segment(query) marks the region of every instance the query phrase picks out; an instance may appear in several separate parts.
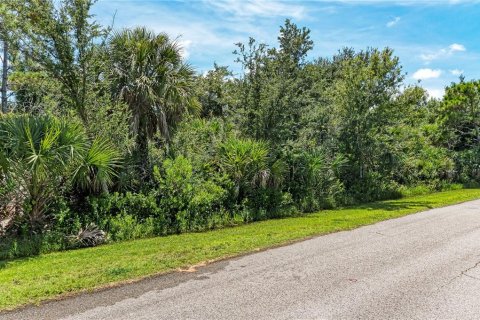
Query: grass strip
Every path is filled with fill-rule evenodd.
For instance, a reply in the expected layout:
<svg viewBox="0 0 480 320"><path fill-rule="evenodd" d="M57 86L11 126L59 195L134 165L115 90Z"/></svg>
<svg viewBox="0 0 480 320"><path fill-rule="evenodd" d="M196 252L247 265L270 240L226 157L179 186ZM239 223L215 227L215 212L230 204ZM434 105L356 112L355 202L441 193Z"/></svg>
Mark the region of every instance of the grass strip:
<svg viewBox="0 0 480 320"><path fill-rule="evenodd" d="M399 217L428 209L454 204L480 198L480 189L461 189L425 195L372 203L344 209L328 210L300 217L264 221L240 226L199 233L191 233L117 243L91 248L53 253L27 258L4 261L0 261L0 310L10 309L30 303L36 303L68 293L105 286L124 281L174 270L181 267L187 267L201 262L221 259L270 247L285 244L296 240L343 230L347 230L384 220Z"/></svg>

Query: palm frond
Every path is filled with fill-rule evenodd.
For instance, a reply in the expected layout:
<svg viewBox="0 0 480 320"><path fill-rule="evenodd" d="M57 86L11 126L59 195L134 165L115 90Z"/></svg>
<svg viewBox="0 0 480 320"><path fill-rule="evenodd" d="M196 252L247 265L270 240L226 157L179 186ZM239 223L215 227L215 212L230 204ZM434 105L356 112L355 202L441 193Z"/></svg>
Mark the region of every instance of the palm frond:
<svg viewBox="0 0 480 320"><path fill-rule="evenodd" d="M79 186L85 189L91 189L95 191L107 191L109 186L113 185L113 180L117 175L117 169L119 168L121 159L119 151L115 149L112 143L105 139L97 138L83 155L81 162L77 169L75 170L74 177Z"/></svg>

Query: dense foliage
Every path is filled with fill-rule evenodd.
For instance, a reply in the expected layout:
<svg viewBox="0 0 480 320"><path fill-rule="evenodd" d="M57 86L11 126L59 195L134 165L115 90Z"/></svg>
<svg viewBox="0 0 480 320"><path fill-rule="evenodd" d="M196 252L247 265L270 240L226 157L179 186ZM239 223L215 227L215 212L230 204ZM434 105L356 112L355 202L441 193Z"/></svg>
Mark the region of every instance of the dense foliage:
<svg viewBox="0 0 480 320"><path fill-rule="evenodd" d="M234 56L242 72L235 75L227 67L215 65L207 74L199 75L182 57L180 45L165 34L156 34L143 27L114 31L97 24L89 13L92 0L64 0L57 4L50 0L5 1L0 6L1 21L0 40L8 45L8 76L1 81L8 87L9 100L0 119L0 258L151 236L202 230L264 219L295 215L343 205L398 197L413 190L426 192L446 188L455 183L476 184L480 179L480 82L462 80L447 87L443 100L430 99L426 91L419 86L405 86L401 63L390 48L358 51L345 47L332 57L308 57L314 45L307 28L300 28L288 20L280 28L277 46L268 46L253 39L238 44Z"/></svg>

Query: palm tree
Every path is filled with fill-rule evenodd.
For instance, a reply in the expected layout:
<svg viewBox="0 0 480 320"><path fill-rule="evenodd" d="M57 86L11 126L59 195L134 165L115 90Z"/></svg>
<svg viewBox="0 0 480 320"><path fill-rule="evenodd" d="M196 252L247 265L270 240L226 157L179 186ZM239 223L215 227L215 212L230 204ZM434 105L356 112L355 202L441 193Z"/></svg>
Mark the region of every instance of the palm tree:
<svg viewBox="0 0 480 320"><path fill-rule="evenodd" d="M164 33L156 34L142 27L132 29L125 29L113 35L109 43L109 54L112 62L111 77L115 96L129 106L132 116L132 130L136 140L135 156L142 174L146 176L148 160L148 140L158 133L168 142L171 130L180 120L185 113L195 113L199 111L200 105L194 97L194 70L182 60L182 50L177 41L173 41Z"/></svg>
<svg viewBox="0 0 480 320"><path fill-rule="evenodd" d="M2 148L0 155L0 181L13 183L15 187L10 202L20 205L22 209L13 214L18 218L27 219L31 231L41 231L46 222L46 214L48 207L62 185L72 182L82 187L97 190L105 190L112 183L112 179L116 174L116 168L119 163L119 153L115 151L111 144L98 138L91 143L81 125L62 120L49 116L41 116L8 114L0 116L0 144Z"/></svg>
<svg viewBox="0 0 480 320"><path fill-rule="evenodd" d="M270 175L270 171L267 166L268 146L263 142L250 139L231 138L220 145L219 154L219 167L230 176L234 182L234 196L238 203L255 183L264 186Z"/></svg>

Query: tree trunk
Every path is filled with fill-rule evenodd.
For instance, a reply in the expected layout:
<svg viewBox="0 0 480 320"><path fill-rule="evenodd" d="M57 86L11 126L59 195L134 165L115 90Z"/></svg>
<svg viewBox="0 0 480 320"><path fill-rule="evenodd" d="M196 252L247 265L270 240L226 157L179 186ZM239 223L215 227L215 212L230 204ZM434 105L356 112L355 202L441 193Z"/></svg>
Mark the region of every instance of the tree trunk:
<svg viewBox="0 0 480 320"><path fill-rule="evenodd" d="M146 126L146 122L143 116L139 116L139 124L137 129L136 142L136 147L134 153L137 163L140 176L142 180L149 179L148 152L148 135Z"/></svg>
<svg viewBox="0 0 480 320"><path fill-rule="evenodd" d="M1 108L3 113L5 113L8 111L7 100L7 83L8 61L8 43L6 39L3 39L3 54L2 73L2 77L1 98Z"/></svg>

